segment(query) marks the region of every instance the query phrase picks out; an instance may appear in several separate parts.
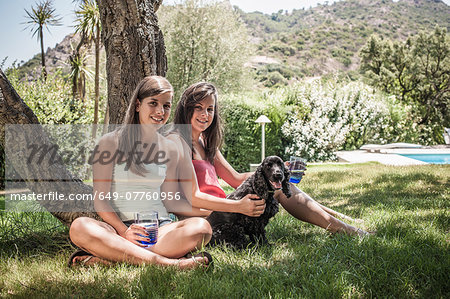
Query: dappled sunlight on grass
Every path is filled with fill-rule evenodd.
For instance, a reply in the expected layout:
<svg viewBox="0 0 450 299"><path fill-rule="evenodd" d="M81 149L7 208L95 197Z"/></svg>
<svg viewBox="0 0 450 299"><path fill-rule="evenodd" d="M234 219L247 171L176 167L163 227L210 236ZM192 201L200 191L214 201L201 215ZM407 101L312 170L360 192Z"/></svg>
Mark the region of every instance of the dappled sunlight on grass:
<svg viewBox="0 0 450 299"><path fill-rule="evenodd" d="M46 231L36 226L42 221L43 227L51 227L55 224L50 217L24 215L25 229L30 231L13 234L14 238L10 239L4 237L0 243L0 277L0 296L37 297L116 297L131 298L162 297L216 297L321 297L325 298L348 297L445 297L449 293L448 274L450 270L449 237L449 213L450 209L449 190L450 166L389 167L371 163L358 165L322 165L309 167L307 174L299 186L321 203L350 216L364 219L363 228L378 231L375 236L360 238L340 234L333 235L322 229L295 219L283 209L270 221L266 229L270 244L266 246L249 246L246 250L237 251L222 247L206 248L215 258L215 269L207 272L200 269L182 272L175 269L152 266L133 266L121 264L110 267L99 266L67 269L65 263L74 248L68 242L66 229L58 228Z"/></svg>
<svg viewBox="0 0 450 299"><path fill-rule="evenodd" d="M346 213L347 207L354 209L367 209L381 204L384 209L397 208L402 206L408 209L427 208L430 204L434 207L441 205L450 206L449 200L450 180L450 166L428 166L392 167L375 164L365 165L355 165L350 174L347 172L343 173L342 167L328 166L311 167L309 176L305 178L302 188L320 202L326 205L342 208L341 212ZM336 205L335 200L341 204Z"/></svg>

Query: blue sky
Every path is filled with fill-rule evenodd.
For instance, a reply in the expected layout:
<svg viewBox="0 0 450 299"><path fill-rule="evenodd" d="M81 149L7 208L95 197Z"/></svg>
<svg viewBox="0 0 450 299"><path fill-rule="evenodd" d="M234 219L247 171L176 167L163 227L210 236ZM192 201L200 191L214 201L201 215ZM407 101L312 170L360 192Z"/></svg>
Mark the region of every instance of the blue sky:
<svg viewBox="0 0 450 299"><path fill-rule="evenodd" d="M0 52L0 64L6 56L7 58L4 67L8 67L16 60L19 64L22 60L26 61L32 58L35 54L40 53L40 47L35 36L33 39L29 29L25 29L26 25L22 24L25 20L25 13L24 8L30 10L31 6L36 4L37 0L0 0L0 32L0 39L1 43ZM281 9L290 11L294 9L308 8L318 4L327 2L330 4L336 1L311 0L230 0L231 4L237 6L247 12L256 11L267 13L277 12ZM50 27L50 32L44 31L44 44L45 50L49 47L53 47L59 42L68 34L74 31L73 24L75 19L74 15L75 5L72 0L55 0L54 4L56 11L63 19L63 26ZM165 4L179 3L181 0L163 0ZM450 0L443 0L448 5L450 5Z"/></svg>

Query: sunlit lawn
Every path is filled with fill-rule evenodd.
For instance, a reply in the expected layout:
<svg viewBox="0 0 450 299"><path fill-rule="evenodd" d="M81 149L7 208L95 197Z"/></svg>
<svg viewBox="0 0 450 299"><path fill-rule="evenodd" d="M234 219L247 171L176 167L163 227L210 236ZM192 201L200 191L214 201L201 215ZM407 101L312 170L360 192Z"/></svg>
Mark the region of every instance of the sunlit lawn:
<svg viewBox="0 0 450 299"><path fill-rule="evenodd" d="M111 267L98 266L71 270L66 267L66 260L73 250L67 239L67 231L48 215L13 215L9 213L0 215L0 296L39 297L90 297L103 298L118 297L131 298L162 297L207 298L276 297L315 297L324 298L347 297L435 297L450 298L449 214L450 200L450 166L388 167L373 163L354 165L331 165L311 166L300 186L320 202L348 215L365 220L364 228L377 231L376 236L362 239L341 235L332 236L322 229L301 222L282 211L268 225L268 236L272 246L235 252L222 248L207 249L216 258L214 271L195 270L182 272L151 266L136 267L122 264Z"/></svg>

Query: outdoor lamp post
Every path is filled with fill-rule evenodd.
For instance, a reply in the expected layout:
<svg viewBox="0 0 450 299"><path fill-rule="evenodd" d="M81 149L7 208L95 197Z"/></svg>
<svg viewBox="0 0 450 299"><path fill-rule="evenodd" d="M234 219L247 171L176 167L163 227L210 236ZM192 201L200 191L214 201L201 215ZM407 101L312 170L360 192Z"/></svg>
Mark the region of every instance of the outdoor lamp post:
<svg viewBox="0 0 450 299"><path fill-rule="evenodd" d="M261 148L261 162L264 160L265 156L265 124L267 123L271 123L271 120L267 117L264 115L260 115L255 122L258 123L262 125L262 130L261 141L262 139Z"/></svg>

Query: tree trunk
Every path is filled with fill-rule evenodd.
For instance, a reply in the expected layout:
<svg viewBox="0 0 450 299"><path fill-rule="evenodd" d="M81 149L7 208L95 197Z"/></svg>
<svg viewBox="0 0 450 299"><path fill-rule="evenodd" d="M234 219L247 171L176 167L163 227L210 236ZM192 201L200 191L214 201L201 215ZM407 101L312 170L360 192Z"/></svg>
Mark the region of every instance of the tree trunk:
<svg viewBox="0 0 450 299"><path fill-rule="evenodd" d="M103 28L103 36L107 57L108 105L111 123L121 123L127 106L127 101L138 82L145 76L154 74L165 75L166 69L166 59L163 38L157 23L155 12L162 0L128 0L124 1L98 0ZM32 167L26 162L31 153L28 145L52 145L48 137L42 129L37 128L31 132L19 132L12 140L8 140L8 146L4 148L8 155L8 160L31 191L38 193L58 192L61 188L63 193L86 194L92 194L92 188L84 184L70 173L63 165L47 163L38 167ZM0 148L5 145L5 138L12 138L5 135L5 124L34 124L39 125L39 121L32 111L22 100L11 85L4 73L0 70ZM64 212L50 212L66 225L70 225L75 218L85 216L99 219L98 215L92 211L93 201L69 202L64 203L65 207L58 207ZM39 202L46 208L50 210L54 208L52 202ZM48 182L47 178L57 178L57 182Z"/></svg>
<svg viewBox="0 0 450 299"><path fill-rule="evenodd" d="M98 115L99 95L99 75L100 71L99 67L100 51L100 29L98 24L96 27L95 48L95 83L94 81L95 89L95 94L94 115L94 124L98 124Z"/></svg>
<svg viewBox="0 0 450 299"><path fill-rule="evenodd" d="M72 78L72 95L73 99L77 99L78 97L78 75L73 75ZM69 59L73 59L72 55Z"/></svg>
<svg viewBox="0 0 450 299"><path fill-rule="evenodd" d="M82 103L86 102L85 101L86 93L86 76L84 72L85 71L81 71L79 75L78 82L78 96ZM82 66L83 69L85 67L83 66ZM82 64L84 65L84 63Z"/></svg>
<svg viewBox="0 0 450 299"><path fill-rule="evenodd" d="M79 179L75 177L64 167L59 164L47 165L45 161L37 168L37 164L30 165L27 161L31 150L28 146L32 144L40 146L45 145L53 145L44 131L40 128L38 119L30 108L26 105L13 88L1 69L0 70L0 145L5 148L6 156L16 172L25 182L28 188L33 192L43 194L47 194L50 192L56 192L78 194L92 194L92 188L82 183ZM52 212L52 214L65 224L68 225L76 218L82 216L92 217L99 219L96 213L87 211L93 211L93 201L78 202L68 201L63 203L60 201L42 201L39 203ZM37 125L31 130L22 129L13 139L7 140L9 134L5 134L5 124ZM57 178L57 181L48 181L48 178Z"/></svg>
<svg viewBox="0 0 450 299"><path fill-rule="evenodd" d="M80 59L81 53L81 48L85 41L85 35L82 31L80 40L76 48L76 49L73 50L71 55L69 56L69 60L71 68L72 80L72 93L73 99L79 99L79 93L78 88L79 83L78 82L79 76L75 68L75 62Z"/></svg>
<svg viewBox="0 0 450 299"><path fill-rule="evenodd" d="M44 51L43 36L43 28L41 25L39 28L40 43L41 51L41 58L42 70L44 77L45 81L47 78L47 73L45 63L45 55Z"/></svg>
<svg viewBox="0 0 450 299"><path fill-rule="evenodd" d="M144 77L150 75L158 75L165 76L167 68L167 63L163 38L155 13L162 0L125 0L121 1L109 0L98 0L102 26L102 39L106 50L107 60L106 66L108 89L109 123L114 124L122 123L128 104L128 100L139 81Z"/></svg>
<svg viewBox="0 0 450 299"><path fill-rule="evenodd" d="M97 126L98 122L99 90L99 76L100 68L99 70L100 48L100 27L97 23L95 37L94 41L95 45L95 75L94 88L95 90L94 115L92 135L92 139L96 139Z"/></svg>
<svg viewBox="0 0 450 299"><path fill-rule="evenodd" d="M104 134L108 133L109 117L109 107L108 103L106 103L104 120L103 124L102 135L104 135Z"/></svg>

